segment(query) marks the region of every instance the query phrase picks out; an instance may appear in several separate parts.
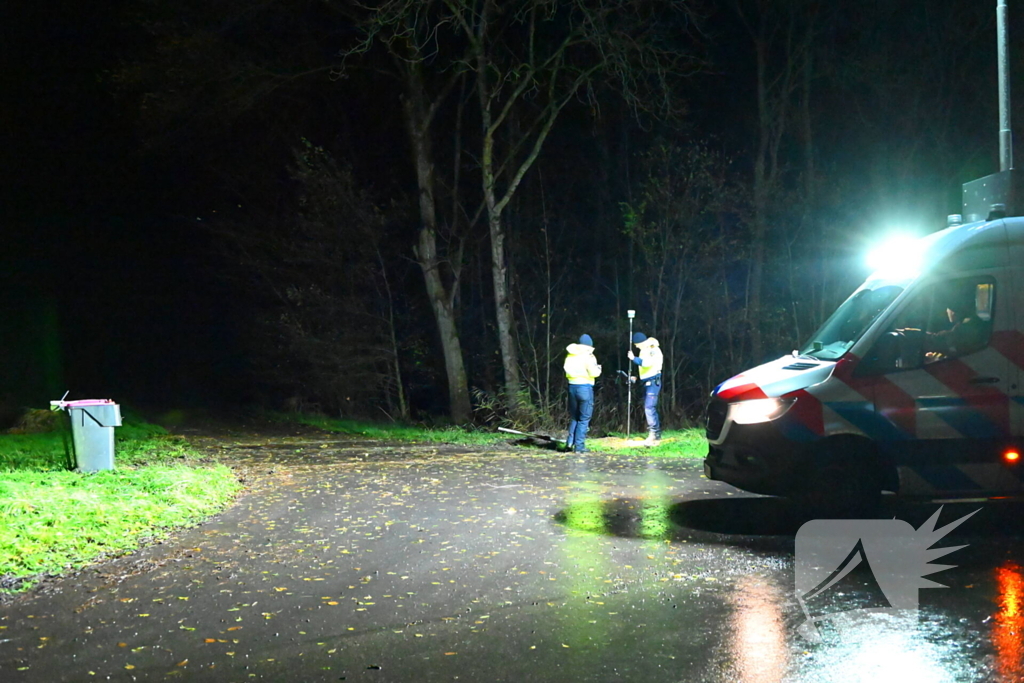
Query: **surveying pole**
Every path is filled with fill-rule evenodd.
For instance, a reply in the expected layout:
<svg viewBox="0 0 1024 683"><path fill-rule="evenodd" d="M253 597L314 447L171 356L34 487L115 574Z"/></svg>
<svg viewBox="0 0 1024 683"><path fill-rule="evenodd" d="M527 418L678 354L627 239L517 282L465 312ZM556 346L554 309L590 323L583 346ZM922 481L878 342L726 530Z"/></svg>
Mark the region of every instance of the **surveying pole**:
<svg viewBox="0 0 1024 683"><path fill-rule="evenodd" d="M631 409L632 387L632 368L634 364L631 359L629 363L627 385L627 423L626 440L628 440L631 434ZM635 316L635 310L627 310L627 315L629 322L629 335L627 348L627 352L631 351L632 347L633 327L633 320Z"/></svg>

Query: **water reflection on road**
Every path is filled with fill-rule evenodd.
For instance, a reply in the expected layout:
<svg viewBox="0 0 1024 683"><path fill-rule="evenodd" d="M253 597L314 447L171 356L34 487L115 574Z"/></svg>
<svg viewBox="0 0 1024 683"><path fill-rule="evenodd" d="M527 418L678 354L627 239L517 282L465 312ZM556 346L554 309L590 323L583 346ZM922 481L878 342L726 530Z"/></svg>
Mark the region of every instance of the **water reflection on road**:
<svg viewBox="0 0 1024 683"><path fill-rule="evenodd" d="M559 519L579 544L584 536L629 536L640 541L662 540L657 546L671 554L673 546L698 542L723 549L717 569L728 569L728 555L776 555L785 559L780 571L758 571L726 580L717 594L725 610L719 623L705 614L696 619L713 632L703 667L683 680L748 683L889 682L958 683L962 681L1021 683L1024 679L1024 571L1017 562L1009 559L996 566L986 565L986 557L1020 553L1019 537L985 521L952 540L943 539L933 547L978 544L977 552L958 573L941 572L929 577L951 588L925 589L920 611L872 610L877 583L855 581L831 597L832 612L819 622L821 642L811 642L798 630L805 618L796 599L793 577L792 535L799 526L781 512L764 507L784 505L771 499L737 497L731 501L690 495L673 496L664 474L650 470L636 474L631 486L599 487L594 480L579 480ZM743 511L742 534L728 534L729 520L700 517L709 511L721 512L733 507ZM897 508L896 513L918 519L938 506ZM764 535L749 533L759 525L749 514L760 506L766 513L761 520ZM942 559L954 571L967 556L962 552ZM673 577L694 577L690 563Z"/></svg>
<svg viewBox="0 0 1024 683"><path fill-rule="evenodd" d="M735 591L727 597L734 611L730 624L731 631L730 652L737 680L746 683L779 683L785 680L785 675L789 668L789 652L784 621L784 603L786 596L780 587L765 577L753 576L739 579L735 586Z"/></svg>
<svg viewBox="0 0 1024 683"><path fill-rule="evenodd" d="M1002 681L1015 681L1024 680L1024 576L1019 565L1014 562L1007 562L994 570L997 589L997 611L992 621L991 636L996 652L996 672Z"/></svg>

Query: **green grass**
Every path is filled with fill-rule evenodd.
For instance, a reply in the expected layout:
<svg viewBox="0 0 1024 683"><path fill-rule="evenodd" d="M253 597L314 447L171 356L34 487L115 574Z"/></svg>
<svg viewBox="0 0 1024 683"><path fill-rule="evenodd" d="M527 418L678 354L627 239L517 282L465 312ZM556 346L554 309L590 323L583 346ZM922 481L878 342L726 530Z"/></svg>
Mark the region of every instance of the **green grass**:
<svg viewBox="0 0 1024 683"><path fill-rule="evenodd" d="M47 470L60 468L65 458L63 442L59 431L50 433L25 435L0 435L0 472L17 469Z"/></svg>
<svg viewBox="0 0 1024 683"><path fill-rule="evenodd" d="M331 432L382 440L418 443L442 443L462 445L485 445L506 442L515 435L495 431L472 430L456 427L430 428L393 424L373 424L351 420L327 418L322 416L298 414L280 415L281 419L308 425Z"/></svg>
<svg viewBox="0 0 1024 683"><path fill-rule="evenodd" d="M602 445L599 449L603 452L621 453L654 457L674 457L697 458L703 459L707 455L708 449L707 441L703 429L697 428L691 428L683 430L668 430L663 432L661 441L659 445L651 447L640 446L636 447L615 447ZM622 437L622 434L616 434L612 436ZM634 439L640 438L634 435Z"/></svg>
<svg viewBox="0 0 1024 683"><path fill-rule="evenodd" d="M60 432L28 435L0 435L0 575L8 584L24 589L32 583L9 581L82 566L100 557L121 554L135 549L141 540L170 528L192 524L224 508L240 487L228 467L201 463L201 455L179 438L168 436L162 428L133 421L115 431L117 439L115 450L116 470L86 474L68 471L65 466L64 443Z"/></svg>

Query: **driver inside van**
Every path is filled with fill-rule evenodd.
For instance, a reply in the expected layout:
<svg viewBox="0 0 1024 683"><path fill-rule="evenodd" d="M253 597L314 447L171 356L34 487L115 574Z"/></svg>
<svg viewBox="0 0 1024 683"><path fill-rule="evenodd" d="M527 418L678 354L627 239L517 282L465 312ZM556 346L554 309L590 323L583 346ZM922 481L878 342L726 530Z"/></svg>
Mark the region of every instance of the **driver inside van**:
<svg viewBox="0 0 1024 683"><path fill-rule="evenodd" d="M924 341L925 363L933 362L948 357L959 356L971 353L984 347L988 339L989 325L977 315L974 292L974 286L965 291L950 292L946 300L945 312L949 325L946 330L926 332Z"/></svg>
<svg viewBox="0 0 1024 683"><path fill-rule="evenodd" d="M949 358L965 355L984 348L990 336L993 284L970 282L949 283L934 290L931 295L919 297L907 310L890 333L882 337L870 357L873 368L911 369Z"/></svg>

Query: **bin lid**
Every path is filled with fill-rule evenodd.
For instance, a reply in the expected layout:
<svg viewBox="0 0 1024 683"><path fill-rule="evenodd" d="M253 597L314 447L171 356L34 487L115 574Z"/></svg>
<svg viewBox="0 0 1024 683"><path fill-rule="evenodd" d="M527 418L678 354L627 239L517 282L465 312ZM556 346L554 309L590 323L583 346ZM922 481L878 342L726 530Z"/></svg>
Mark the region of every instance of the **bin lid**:
<svg viewBox="0 0 1024 683"><path fill-rule="evenodd" d="M82 399L84 400L64 401L51 401L51 406L55 406L61 408L80 408L94 406L112 405L116 403L110 399Z"/></svg>

